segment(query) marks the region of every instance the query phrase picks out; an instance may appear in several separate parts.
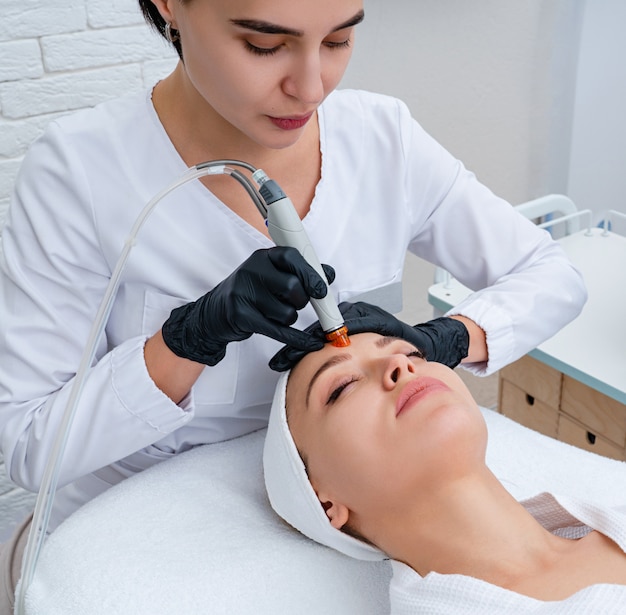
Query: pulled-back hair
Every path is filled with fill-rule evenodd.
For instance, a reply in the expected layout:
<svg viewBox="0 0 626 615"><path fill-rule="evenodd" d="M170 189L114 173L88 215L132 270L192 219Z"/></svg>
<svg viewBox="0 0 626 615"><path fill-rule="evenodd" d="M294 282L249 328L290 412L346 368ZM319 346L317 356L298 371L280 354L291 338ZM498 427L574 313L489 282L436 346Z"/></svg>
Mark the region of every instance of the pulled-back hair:
<svg viewBox="0 0 626 615"><path fill-rule="evenodd" d="M147 23L153 28L166 40L165 29L166 23L158 10L151 0L138 0L142 12ZM179 38L178 40L170 43L176 50L180 58L182 59L182 50ZM182 3L188 2L190 0L178 0Z"/></svg>

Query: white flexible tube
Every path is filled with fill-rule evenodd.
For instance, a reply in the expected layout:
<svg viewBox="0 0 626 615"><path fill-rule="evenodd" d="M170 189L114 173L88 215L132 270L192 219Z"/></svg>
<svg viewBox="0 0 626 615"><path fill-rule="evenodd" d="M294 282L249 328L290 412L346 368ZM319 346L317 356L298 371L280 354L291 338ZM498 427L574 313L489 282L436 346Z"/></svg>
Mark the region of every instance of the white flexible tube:
<svg viewBox="0 0 626 615"><path fill-rule="evenodd" d="M228 174L232 172L220 160L213 163L206 163L199 168L191 167L178 179L155 196L143 209L137 218L115 266L91 329L72 387L67 403L44 474L35 505L34 513L22 564L21 577L16 589L15 615L25 615L25 596L34 576L35 569L47 530L62 461L71 427L88 371L93 362L96 349L109 317L122 273L139 231L145 221L154 208L165 196L189 181L211 174Z"/></svg>

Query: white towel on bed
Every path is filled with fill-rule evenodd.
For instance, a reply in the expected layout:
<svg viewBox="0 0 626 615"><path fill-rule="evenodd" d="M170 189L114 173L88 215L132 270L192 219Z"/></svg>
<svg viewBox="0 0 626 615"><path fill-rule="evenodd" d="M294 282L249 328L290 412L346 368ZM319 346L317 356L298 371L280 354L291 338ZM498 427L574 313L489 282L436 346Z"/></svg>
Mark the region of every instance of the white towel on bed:
<svg viewBox="0 0 626 615"><path fill-rule="evenodd" d="M389 562L359 562L307 540L278 519L269 506L264 490L261 462L264 430L224 443L199 448L162 463L110 489L66 520L46 542L27 599L27 615L200 615L309 615L327 613L346 615L384 614L389 610L388 585L391 574ZM613 505L625 501L626 465L564 444L525 428L492 411L484 410L490 435L486 461L517 500L548 490Z"/></svg>

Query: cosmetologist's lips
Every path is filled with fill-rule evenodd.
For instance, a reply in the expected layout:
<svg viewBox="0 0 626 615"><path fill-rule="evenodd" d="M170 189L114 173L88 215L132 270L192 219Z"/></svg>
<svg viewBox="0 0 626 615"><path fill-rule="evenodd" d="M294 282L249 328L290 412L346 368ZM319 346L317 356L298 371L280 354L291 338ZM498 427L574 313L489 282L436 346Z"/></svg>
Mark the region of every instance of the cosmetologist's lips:
<svg viewBox="0 0 626 615"><path fill-rule="evenodd" d="M312 112L302 116L277 117L268 116L271 122L278 127L284 130L293 130L298 129L304 126L310 119L313 114Z"/></svg>
<svg viewBox="0 0 626 615"><path fill-rule="evenodd" d="M448 386L441 381L431 377L418 377L405 385L401 392L396 404L396 416L398 416L403 412L432 393L439 392L446 392L451 390Z"/></svg>

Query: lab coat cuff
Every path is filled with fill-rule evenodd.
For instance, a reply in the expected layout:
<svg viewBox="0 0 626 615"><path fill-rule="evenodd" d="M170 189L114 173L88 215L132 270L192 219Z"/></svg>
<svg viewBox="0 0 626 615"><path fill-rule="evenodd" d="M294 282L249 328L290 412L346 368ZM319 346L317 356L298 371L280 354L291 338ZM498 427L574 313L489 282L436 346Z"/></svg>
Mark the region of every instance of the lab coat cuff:
<svg viewBox="0 0 626 615"><path fill-rule="evenodd" d="M175 403L159 389L149 375L144 358L144 346L148 338L141 336L129 340L114 349L111 354L112 387L117 398L127 412L140 419L160 433L170 433L189 422L193 417L193 396L189 393L179 404Z"/></svg>
<svg viewBox="0 0 626 615"><path fill-rule="evenodd" d="M487 376L494 373L515 359L515 340L513 322L510 315L500 307L480 298L469 298L448 311L445 316L462 315L472 320L485 331L489 357L487 362L473 363L461 363L462 367L478 376Z"/></svg>

